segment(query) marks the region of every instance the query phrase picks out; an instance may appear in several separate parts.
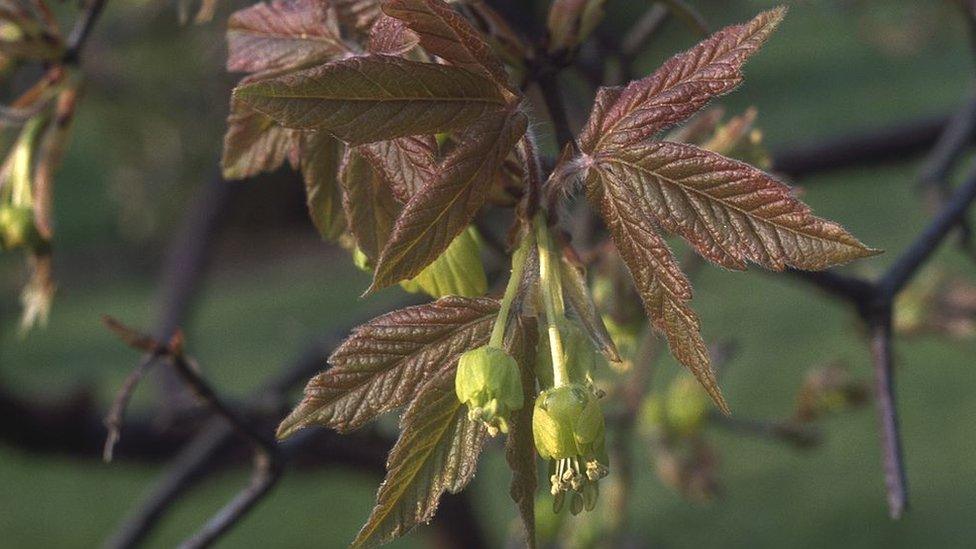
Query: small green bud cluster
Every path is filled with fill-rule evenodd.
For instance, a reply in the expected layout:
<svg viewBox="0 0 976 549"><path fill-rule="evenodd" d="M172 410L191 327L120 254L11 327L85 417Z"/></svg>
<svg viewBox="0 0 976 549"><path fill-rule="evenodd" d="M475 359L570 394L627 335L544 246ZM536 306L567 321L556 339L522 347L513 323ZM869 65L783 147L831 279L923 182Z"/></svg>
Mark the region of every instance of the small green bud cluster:
<svg viewBox="0 0 976 549"><path fill-rule="evenodd" d="M485 424L491 436L509 432L507 419L512 412L523 407L524 398L519 368L514 358L501 348L486 345L466 352L460 356L455 383L456 392L460 401L469 407L468 417L473 421L479 421Z"/></svg>
<svg viewBox="0 0 976 549"><path fill-rule="evenodd" d="M533 416L533 429L535 444L541 457L551 460L550 471L551 492L554 497L554 508L557 513L563 507L566 497L570 494L570 509L573 514L577 514L584 509L593 510L598 494L598 481L608 474L608 461L605 449L605 420L596 393L590 388L578 382L542 391L536 401Z"/></svg>

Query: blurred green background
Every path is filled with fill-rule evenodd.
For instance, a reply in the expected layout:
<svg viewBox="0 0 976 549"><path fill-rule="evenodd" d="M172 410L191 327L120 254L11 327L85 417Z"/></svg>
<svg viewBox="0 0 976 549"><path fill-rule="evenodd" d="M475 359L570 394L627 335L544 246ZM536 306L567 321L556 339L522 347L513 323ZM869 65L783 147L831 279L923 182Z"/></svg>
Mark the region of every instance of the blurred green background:
<svg viewBox="0 0 976 549"><path fill-rule="evenodd" d="M224 20L234 6L222 5L213 24L180 27L170 3L112 2L86 56L91 78L57 191L59 293L47 328L17 338L18 294L23 275L21 257L0 255L0 379L19 391L48 398L89 386L105 404L138 358L100 327L99 316L107 313L139 327L153 324L159 265L190 199L215 172L232 77L222 72ZM806 452L715 430L707 435L719 452L723 498L705 506L687 503L658 481L643 450L630 523L644 544L665 547L971 546L976 536L976 397L976 343L929 336L897 341L898 389L913 509L898 523L887 519L873 409L868 408L827 421L823 446ZM733 113L755 104L766 141L772 149L950 110L971 95L974 67L965 22L952 2L858 2L821 0L796 2L775 38L748 66L745 86L721 102ZM245 196L219 240L200 300L186 329L190 348L215 386L232 396L242 396L296 355L304 343L377 312L398 298L396 289L365 301L357 298L368 282L337 249L319 242L311 225L295 215L300 188L280 177L237 183ZM733 339L740 349L722 381L734 413L743 417L785 417L791 412L795 393L809 367L835 359L848 361L857 377L870 377L868 354L855 320L844 307L793 281L759 272L731 273L707 266L696 281L696 301L707 339ZM162 469L122 462L113 465L31 454L0 446L0 545L8 547L90 547L100 544L149 487ZM267 500L221 543L225 547L330 547L348 544L368 514L378 479L339 470L289 474ZM914 185L919 162L838 172L801 181L805 199L818 214L841 222L864 242L889 252L852 267L863 274L878 274L911 240L928 219ZM168 517L150 541L152 547L171 546L197 527L247 481L243 472L210 477ZM486 452L470 490L494 544L502 544L516 515L507 495L507 471L498 448ZM647 71L696 40L688 30L673 20L639 63ZM695 1L715 28L744 19L773 1ZM645 3L610 0L606 25L621 29ZM947 248L934 261L950 271L973 275L972 263ZM137 395L137 406L148 407L155 393L149 383ZM415 546L429 540L421 530L395 546Z"/></svg>

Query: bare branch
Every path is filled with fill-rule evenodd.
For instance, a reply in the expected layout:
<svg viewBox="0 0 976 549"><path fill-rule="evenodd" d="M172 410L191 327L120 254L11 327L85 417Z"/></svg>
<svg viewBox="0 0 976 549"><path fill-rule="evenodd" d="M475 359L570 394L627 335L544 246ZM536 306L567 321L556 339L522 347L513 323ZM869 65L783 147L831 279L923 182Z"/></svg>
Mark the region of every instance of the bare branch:
<svg viewBox="0 0 976 549"><path fill-rule="evenodd" d="M909 281L916 272L933 254L950 231L965 219L968 209L976 198L976 163L970 172L966 181L951 196L944 207L912 244L902 254L889 269L879 282L880 295L889 299L894 297Z"/></svg>
<svg viewBox="0 0 976 549"><path fill-rule="evenodd" d="M894 519L899 519L908 506L907 483L903 460L897 409L895 401L893 362L891 348L891 319L890 308L878 312L871 322L870 329L870 344L875 376L875 388L880 436L888 504L890 516Z"/></svg>

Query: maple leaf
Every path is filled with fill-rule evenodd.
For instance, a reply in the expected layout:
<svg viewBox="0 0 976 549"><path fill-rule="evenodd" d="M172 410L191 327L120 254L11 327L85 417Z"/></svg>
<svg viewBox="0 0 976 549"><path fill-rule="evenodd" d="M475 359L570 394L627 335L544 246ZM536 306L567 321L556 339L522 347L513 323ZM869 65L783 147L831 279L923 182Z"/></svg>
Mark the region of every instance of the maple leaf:
<svg viewBox="0 0 976 549"><path fill-rule="evenodd" d="M340 179L343 190L343 206L350 230L354 236L359 250L364 254L371 265L375 265L383 248L389 239L394 223L401 208L389 191L386 184L357 148L347 150L343 158Z"/></svg>
<svg viewBox="0 0 976 549"><path fill-rule="evenodd" d="M712 372L706 346L701 338L699 319L687 305L692 296L691 286L658 233L658 227L680 234L705 258L728 268L745 269L747 259L778 271L788 266L803 269L820 269L878 253L858 241L837 224L813 216L808 207L791 195L789 188L758 169L692 145L647 141L648 137L687 118L715 96L729 91L742 81L741 67L747 57L758 49L786 13L782 8L761 14L748 23L723 29L687 52L675 56L651 76L620 87L600 89L581 139L588 200L599 209L620 255L631 272L647 312L656 327L665 333L674 356L696 376L722 411L729 412Z"/></svg>
<svg viewBox="0 0 976 549"><path fill-rule="evenodd" d="M747 259L777 271L789 267L807 270L817 270L879 253L864 245L837 224L813 216L807 206L792 196L790 189L767 174L749 165L691 145L666 142L655 142L647 145L620 150L610 154L601 153L594 157L594 166L622 192L626 193L636 215L643 219L652 220L667 230L681 235L704 257L727 268L744 270Z"/></svg>
<svg viewBox="0 0 976 549"><path fill-rule="evenodd" d="M404 21L419 37L421 45L427 52L442 58L450 64L485 74L501 85L511 89L507 72L480 33L463 17L441 0L389 0L382 5L383 11L388 15Z"/></svg>
<svg viewBox="0 0 976 549"><path fill-rule="evenodd" d="M282 439L309 425L321 425L344 432L358 428L381 414L405 405L417 396L417 390L435 374L446 369L452 374L461 352L486 344L498 309L498 301L486 298L471 299L451 296L426 304L398 310L378 317L355 329L353 333L329 358L330 368L310 380L300 403L278 428L277 437Z"/></svg>
<svg viewBox="0 0 976 549"><path fill-rule="evenodd" d="M532 427L533 406L524 406L512 414L505 448L506 460L512 472L510 495L518 508L526 534L526 545L531 548L536 547L535 522L535 498L538 482L536 455ZM536 397L536 387L535 363L537 356L538 330L534 323L517 316L517 320L506 345L507 350L517 361L520 370L524 403L534 402Z"/></svg>
<svg viewBox="0 0 976 549"><path fill-rule="evenodd" d="M383 251L375 270L373 283L368 291L374 291L415 276L438 257L471 222L477 212L485 202L488 192L504 160L525 132L527 124L526 116L518 110L487 116L465 130L458 147L447 156L439 168L437 178L427 183L409 200L397 221L390 239Z"/></svg>
<svg viewBox="0 0 976 549"><path fill-rule="evenodd" d="M330 135L324 132L308 132L302 136L301 149L301 170L306 191L307 205L311 220L321 236L328 240L336 240L346 229L347 222L343 210L342 200L336 175L340 160L341 144Z"/></svg>
<svg viewBox="0 0 976 549"><path fill-rule="evenodd" d="M560 263L560 275L565 300L569 311L582 329L589 336L595 347L611 362L621 362L622 358L599 313L587 286L585 270L581 267L570 262L567 258L563 257Z"/></svg>
<svg viewBox="0 0 976 549"><path fill-rule="evenodd" d="M785 7L762 13L746 24L728 27L716 33L686 52L674 56L650 76L633 82L622 88L610 88L597 102L599 109L594 111L580 138L581 149L588 154L602 148L622 147L638 143L659 132L688 118L714 97L731 91L743 81L741 68L747 59L760 48L785 15Z"/></svg>
<svg viewBox="0 0 976 549"><path fill-rule="evenodd" d="M422 187L425 182L433 180L437 174L437 143L433 136L411 136L368 144L357 148L370 162L372 166L387 184L398 200L405 203Z"/></svg>
<svg viewBox="0 0 976 549"><path fill-rule="evenodd" d="M480 74L457 67L417 62L386 55L366 55L342 60L242 85L234 89L234 96L288 128L325 130L350 144L360 144L414 135L426 135L463 128L506 103L499 86Z"/></svg>
<svg viewBox="0 0 976 549"><path fill-rule="evenodd" d="M374 23L370 31L370 36L367 48L371 53L393 55L403 55L418 45L420 40L416 34L408 28L405 22L399 19L383 14Z"/></svg>
<svg viewBox="0 0 976 549"><path fill-rule="evenodd" d="M281 127L272 119L252 109L238 100L232 100L230 113L227 120L228 129L225 135L221 163L222 174L225 179L232 180L248 178L263 172L271 172L282 166L286 159L292 159L296 156L298 141L297 132Z"/></svg>
<svg viewBox="0 0 976 549"><path fill-rule="evenodd" d="M429 522L435 514L441 495L445 492L456 493L461 491L473 478L486 434L483 424L468 420L467 408L459 402L455 393L455 372L453 368L439 373L419 390L401 420L401 435L391 451L387 463L387 475L378 491L376 504L368 520L352 543L352 547L372 547L392 540L405 534L417 525Z"/></svg>
<svg viewBox="0 0 976 549"><path fill-rule="evenodd" d="M342 40L334 10L325 3L314 0L276 0L270 3L259 3L236 12L229 18L227 31L228 51L227 70L234 72L258 72L293 67L330 60L350 52L349 47Z"/></svg>

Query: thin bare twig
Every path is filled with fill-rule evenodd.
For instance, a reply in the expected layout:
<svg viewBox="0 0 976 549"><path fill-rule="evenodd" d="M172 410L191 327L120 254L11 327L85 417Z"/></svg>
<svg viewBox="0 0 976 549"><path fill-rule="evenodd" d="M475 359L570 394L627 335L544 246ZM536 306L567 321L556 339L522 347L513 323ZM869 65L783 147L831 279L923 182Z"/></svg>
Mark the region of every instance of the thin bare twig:
<svg viewBox="0 0 976 549"><path fill-rule="evenodd" d="M882 448L883 464L889 512L892 519L899 519L908 506L907 484L895 397L893 363L891 348L891 315L889 310L880 311L870 323L870 344L875 376L875 394Z"/></svg>

